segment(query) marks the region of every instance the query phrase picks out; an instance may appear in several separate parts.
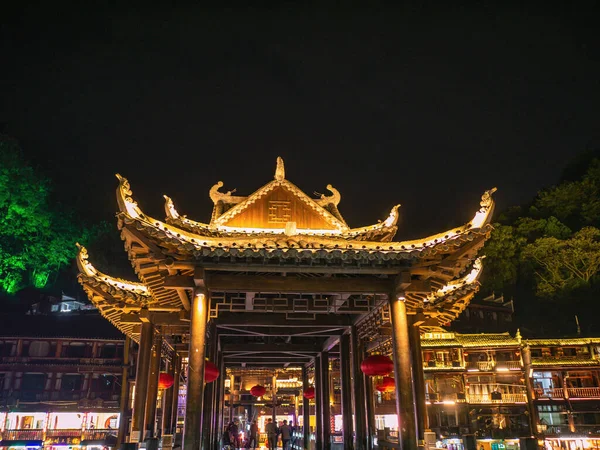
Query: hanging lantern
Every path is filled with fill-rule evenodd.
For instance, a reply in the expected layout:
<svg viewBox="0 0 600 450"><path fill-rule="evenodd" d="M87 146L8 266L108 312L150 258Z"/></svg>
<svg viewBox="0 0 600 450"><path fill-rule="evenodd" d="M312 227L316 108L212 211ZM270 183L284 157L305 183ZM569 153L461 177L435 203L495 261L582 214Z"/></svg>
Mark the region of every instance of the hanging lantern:
<svg viewBox="0 0 600 450"><path fill-rule="evenodd" d="M209 383L215 381L219 376L220 375L218 367L213 363L209 361L205 361L205 372L204 379L205 383Z"/></svg>
<svg viewBox="0 0 600 450"><path fill-rule="evenodd" d="M388 357L384 355L371 355L361 362L361 370L365 375L370 376L385 376L394 371L393 361Z"/></svg>
<svg viewBox="0 0 600 450"><path fill-rule="evenodd" d="M266 393L266 389L265 387L260 385L256 385L251 388L250 391L251 394L256 397L260 397L264 395Z"/></svg>
<svg viewBox="0 0 600 450"><path fill-rule="evenodd" d="M161 389L167 389L174 385L174 379L172 375L168 373L162 371L159 375L158 388Z"/></svg>
<svg viewBox="0 0 600 450"><path fill-rule="evenodd" d="M315 389L314 387L310 387L306 389L303 394L304 398L309 399L314 399L315 397Z"/></svg>
<svg viewBox="0 0 600 450"><path fill-rule="evenodd" d="M383 393L386 392L393 392L395 389L395 381L393 378L389 377L383 377L383 378L382 382L377 385L376 388L378 391Z"/></svg>

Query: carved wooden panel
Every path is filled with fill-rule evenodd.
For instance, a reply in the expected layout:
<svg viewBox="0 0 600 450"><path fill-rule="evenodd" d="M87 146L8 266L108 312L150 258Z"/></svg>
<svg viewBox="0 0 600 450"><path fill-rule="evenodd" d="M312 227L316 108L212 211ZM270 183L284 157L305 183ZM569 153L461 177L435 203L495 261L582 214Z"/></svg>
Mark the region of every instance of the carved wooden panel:
<svg viewBox="0 0 600 450"><path fill-rule="evenodd" d="M316 211L308 205L293 192L284 187L278 187L251 205L238 215L234 217L224 225L233 227L246 228L258 228L285 229L287 222L296 222L296 228L302 229L331 230L336 228L328 222Z"/></svg>

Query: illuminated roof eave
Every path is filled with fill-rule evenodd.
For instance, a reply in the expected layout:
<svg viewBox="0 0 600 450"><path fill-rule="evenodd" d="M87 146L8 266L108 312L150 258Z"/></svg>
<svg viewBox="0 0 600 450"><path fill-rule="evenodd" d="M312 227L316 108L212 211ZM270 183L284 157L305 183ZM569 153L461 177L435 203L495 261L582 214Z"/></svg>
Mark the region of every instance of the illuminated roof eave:
<svg viewBox="0 0 600 450"><path fill-rule="evenodd" d="M346 250L388 251L403 252L422 251L437 245L447 243L468 233L477 233L482 234L490 232L489 224L494 204L491 194L495 191L495 188L482 195L481 208L470 222L460 227L425 238L399 242L388 242L349 240L331 237L318 237L318 247L304 247L300 244L304 235L297 235L299 243L298 247L313 251L320 250L324 248ZM269 236L262 237L254 235L233 237L225 236L215 237L203 236L166 223L144 214L137 204L131 197L130 185L124 177L117 175L119 182L119 186L117 190L117 199L121 213L130 219L139 221L148 227L156 229L175 239L179 240L183 245L187 244L197 248L205 247L240 248L250 247L259 248L269 247L265 243Z"/></svg>
<svg viewBox="0 0 600 450"><path fill-rule="evenodd" d="M89 262L87 249L79 244L76 244L79 250L76 260L78 268L81 274L90 279L96 280L97 282L125 292L130 293L136 296L144 297L151 301L151 296L148 289L144 284L125 280L107 275L99 271Z"/></svg>

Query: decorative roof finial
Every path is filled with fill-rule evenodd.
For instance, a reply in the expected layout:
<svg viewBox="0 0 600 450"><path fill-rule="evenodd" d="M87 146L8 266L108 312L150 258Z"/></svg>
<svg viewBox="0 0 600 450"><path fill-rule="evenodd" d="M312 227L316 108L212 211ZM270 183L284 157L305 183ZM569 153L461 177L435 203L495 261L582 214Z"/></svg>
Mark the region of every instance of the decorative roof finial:
<svg viewBox="0 0 600 450"><path fill-rule="evenodd" d="M285 171L283 159L281 157L277 157L277 163L275 175L275 178L277 181L281 181L285 179Z"/></svg>

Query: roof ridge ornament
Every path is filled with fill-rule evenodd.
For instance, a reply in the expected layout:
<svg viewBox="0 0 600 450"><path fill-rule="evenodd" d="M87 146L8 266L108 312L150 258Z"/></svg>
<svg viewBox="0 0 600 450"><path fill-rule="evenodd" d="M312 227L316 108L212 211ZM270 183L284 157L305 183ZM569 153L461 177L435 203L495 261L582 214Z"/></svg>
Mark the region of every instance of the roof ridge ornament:
<svg viewBox="0 0 600 450"><path fill-rule="evenodd" d="M215 204L222 200L226 203L236 203L240 201L239 197L233 198L232 194L236 192L237 188L226 192L219 192L219 189L225 184L221 181L219 181L214 185L212 186L209 192L209 195L214 204Z"/></svg>
<svg viewBox="0 0 600 450"><path fill-rule="evenodd" d="M480 202L480 209L479 209L470 223L471 228L480 228L491 220L491 216L493 212L495 203L492 196L498 189L495 187L485 191L482 196Z"/></svg>
<svg viewBox="0 0 600 450"><path fill-rule="evenodd" d="M176 219L180 218L180 215L176 209L172 200L169 196L165 195L162 196L165 198L165 212L167 217L171 219Z"/></svg>
<svg viewBox="0 0 600 450"><path fill-rule="evenodd" d="M278 156L277 158L277 162L275 174L275 180L279 181L283 181L285 178L285 171L284 162L282 158Z"/></svg>
<svg viewBox="0 0 600 450"><path fill-rule="evenodd" d="M339 191L330 184L328 184L325 188L333 194L329 196L315 191L314 194L320 197L316 201L319 205L323 206L328 204L332 204L337 207L341 200L341 195Z"/></svg>
<svg viewBox="0 0 600 450"><path fill-rule="evenodd" d="M130 217L135 218L142 216L143 214L137 204L132 197L132 193L130 185L126 178L117 173L116 176L119 181L119 185L117 189L117 201L120 211L127 213Z"/></svg>

